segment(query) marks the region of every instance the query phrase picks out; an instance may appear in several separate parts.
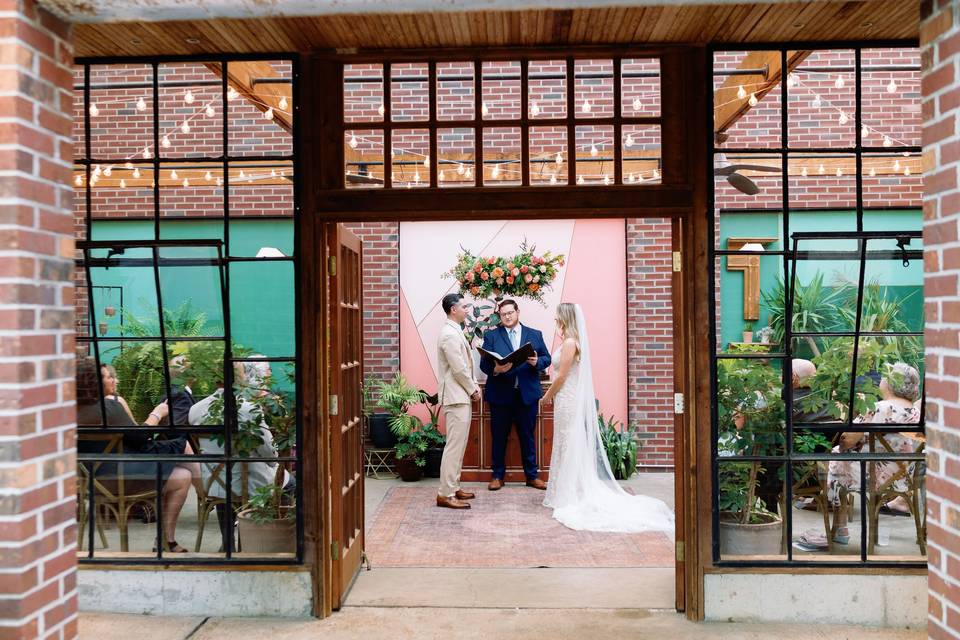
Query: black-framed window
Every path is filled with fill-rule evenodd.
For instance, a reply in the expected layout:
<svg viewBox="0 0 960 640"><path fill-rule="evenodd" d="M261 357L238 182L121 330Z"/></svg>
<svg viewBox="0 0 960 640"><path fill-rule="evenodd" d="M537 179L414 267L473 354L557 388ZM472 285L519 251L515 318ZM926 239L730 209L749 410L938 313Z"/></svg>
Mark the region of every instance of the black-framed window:
<svg viewBox="0 0 960 640"><path fill-rule="evenodd" d="M712 398L713 560L719 566L834 565L925 566L925 491L923 377L923 282L920 143L920 57L914 43L880 45L765 46L711 49L712 194L713 344Z"/></svg>
<svg viewBox="0 0 960 640"><path fill-rule="evenodd" d="M302 559L301 407L297 326L299 258L295 251L299 214L296 182L297 58L277 55L78 60L75 70L75 197L77 306L78 506L81 563L290 564Z"/></svg>

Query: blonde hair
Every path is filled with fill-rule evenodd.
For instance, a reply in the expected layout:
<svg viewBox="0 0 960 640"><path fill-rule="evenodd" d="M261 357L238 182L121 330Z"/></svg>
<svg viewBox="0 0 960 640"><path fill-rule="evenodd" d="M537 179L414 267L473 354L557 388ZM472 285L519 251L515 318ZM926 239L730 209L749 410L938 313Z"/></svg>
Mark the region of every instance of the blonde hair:
<svg viewBox="0 0 960 640"><path fill-rule="evenodd" d="M563 331L564 339L573 338L579 346L580 338L577 326L575 305L571 303L562 303L558 305L556 312L556 318Z"/></svg>

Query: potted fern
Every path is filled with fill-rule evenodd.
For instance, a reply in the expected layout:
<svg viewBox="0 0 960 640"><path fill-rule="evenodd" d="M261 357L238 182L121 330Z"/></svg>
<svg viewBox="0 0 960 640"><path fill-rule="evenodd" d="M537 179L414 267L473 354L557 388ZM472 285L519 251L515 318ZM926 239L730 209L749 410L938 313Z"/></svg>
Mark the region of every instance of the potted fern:
<svg viewBox="0 0 960 640"><path fill-rule="evenodd" d="M423 423L418 417L407 413L411 406L424 402L425 393L410 385L402 373L397 372L391 380L379 382L377 406L385 410L390 416L389 421L390 429L397 438L397 442L394 448L398 473L403 481L415 481L421 478L426 461L425 455L430 443L423 431Z"/></svg>

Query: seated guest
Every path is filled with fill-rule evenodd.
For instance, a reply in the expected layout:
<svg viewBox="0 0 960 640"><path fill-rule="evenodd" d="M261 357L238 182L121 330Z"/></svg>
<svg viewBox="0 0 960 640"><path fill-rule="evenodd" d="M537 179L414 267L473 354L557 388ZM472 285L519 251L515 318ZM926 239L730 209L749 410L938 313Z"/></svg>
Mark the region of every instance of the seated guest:
<svg viewBox="0 0 960 640"><path fill-rule="evenodd" d="M108 462L97 463L96 474L105 479L122 474L125 481L136 481L137 486L155 486L156 469L159 464L162 487L162 520L164 536L164 551L180 553L188 551L175 541L177 521L192 481L199 478L200 471L197 463L183 462L165 462L159 463L143 461L118 463ZM76 379L77 403L77 422L79 426L120 427L137 427L128 410L114 397L104 397L102 405L95 361L90 357L78 359ZM153 454L157 455L194 454L191 448L184 438L162 441L153 440L151 430L144 429L123 434L123 454ZM84 439L81 433L77 447L79 453L103 453L108 443L101 440ZM167 403L160 403L150 413L142 426L155 428L168 413ZM116 387L111 367L103 366L100 373L105 391ZM93 465L86 462L85 467L89 470Z"/></svg>
<svg viewBox="0 0 960 640"><path fill-rule="evenodd" d="M918 371L906 363L898 362L888 367L879 387L882 399L877 402L873 411L855 418L853 423L892 424L919 423L920 410L914 405L920 394L920 379ZM841 489L851 492L859 491L861 481L860 464L850 461L830 461L828 473L828 499L835 508L841 507ZM866 432L851 432L841 434L839 445L832 451L841 452L870 450ZM915 440L897 433L876 434L875 438L884 440L894 453L914 453L916 446ZM882 462L872 465L875 486L882 486L902 469L902 463ZM835 541L844 544L850 540L847 525L848 515L846 509L840 508L837 512L837 529ZM892 510L907 511L903 501L898 499L887 505ZM887 448L876 446L876 452L886 452Z"/></svg>
<svg viewBox="0 0 960 640"><path fill-rule="evenodd" d="M273 442L273 438L260 408L256 404L236 395L238 431L248 435L253 432L260 438L259 446L239 452L235 441L233 446L234 455L263 458L278 458L278 453ZM231 488L234 501L250 495L258 488L274 483L278 476L279 464L275 462L234 463L231 470ZM220 401L224 390L220 388L212 394L193 405L189 415L191 425L224 424L224 404ZM235 381L238 386L246 385L256 390L255 395L269 394L263 381L270 376L270 364L262 362L246 362L235 365ZM207 495L226 500L226 469L221 467L215 478L213 477L221 463L203 463L201 467L203 478L203 486L207 488ZM224 455L223 438L204 437L198 441L203 455ZM224 505L217 505L218 522L225 540L226 534L226 519ZM285 491L289 491L294 487L290 474L284 469L282 473L282 485ZM242 471L246 472L247 481L245 488L242 483Z"/></svg>
<svg viewBox="0 0 960 640"><path fill-rule="evenodd" d="M180 385L171 382L170 391L171 395L169 404L170 408L170 415L168 420L164 421L165 426L182 426L189 425L189 413L195 402L191 386L195 382L190 376L190 363L183 354L171 359L169 364L171 379L185 380L184 384ZM171 437L186 437L185 433L170 430L167 434Z"/></svg>
<svg viewBox="0 0 960 640"><path fill-rule="evenodd" d="M813 393L810 385L817 372L816 367L813 362L803 359L792 359L793 415L793 423L825 422L833 420L828 411L823 407L817 410L806 410L804 400Z"/></svg>
<svg viewBox="0 0 960 640"><path fill-rule="evenodd" d="M125 410L131 420L136 421L126 401L123 397L119 396L117 392L119 381L115 368L111 365L102 364L101 367L101 376L104 394L105 398L118 402Z"/></svg>

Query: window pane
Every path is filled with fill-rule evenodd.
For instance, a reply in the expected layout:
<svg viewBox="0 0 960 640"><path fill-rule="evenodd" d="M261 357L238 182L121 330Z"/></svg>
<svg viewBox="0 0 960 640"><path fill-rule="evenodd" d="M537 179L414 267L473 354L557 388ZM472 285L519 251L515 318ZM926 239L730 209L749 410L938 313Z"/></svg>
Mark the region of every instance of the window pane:
<svg viewBox="0 0 960 640"><path fill-rule="evenodd" d="M430 118L428 65L424 63L399 63L391 66L391 120L396 121L424 121Z"/></svg>
<svg viewBox="0 0 960 640"><path fill-rule="evenodd" d="M783 560L786 556L782 543L784 525L779 515L776 501L782 492L782 485L776 478L774 467L781 468L785 463L735 462L720 462L718 470L719 486L720 554L721 560L741 560L754 559Z"/></svg>
<svg viewBox="0 0 960 640"><path fill-rule="evenodd" d="M622 173L624 182L630 184L638 184L643 183L658 184L661 180L661 144L660 127L656 125L623 125L622 130Z"/></svg>
<svg viewBox="0 0 960 640"><path fill-rule="evenodd" d="M856 184L856 156L839 154L821 155L794 154L789 157L789 188L790 208L855 208L857 199Z"/></svg>
<svg viewBox="0 0 960 640"><path fill-rule="evenodd" d="M726 51L714 53L713 93L714 137L716 145L733 148L768 148L781 146L782 121L781 116L782 92L780 81L781 53L777 51Z"/></svg>
<svg viewBox="0 0 960 640"><path fill-rule="evenodd" d="M613 162L613 126L578 126L575 130L575 140L577 184L612 184L614 175Z"/></svg>
<svg viewBox="0 0 960 640"><path fill-rule="evenodd" d="M519 185L521 181L521 167L520 163L521 147L521 129L514 127L504 127L502 128L488 128L483 130L484 161L484 173L483 182L485 186L496 186Z"/></svg>
<svg viewBox="0 0 960 640"><path fill-rule="evenodd" d="M164 158L217 157L223 154L223 120L222 75L220 63L186 63L159 64L159 105L160 121L159 126L161 145L159 156Z"/></svg>
<svg viewBox="0 0 960 640"><path fill-rule="evenodd" d="M437 134L439 159L438 170L439 187L475 186L474 170L476 161L474 129L468 128L458 129L439 129Z"/></svg>
<svg viewBox="0 0 960 640"><path fill-rule="evenodd" d="M923 172L920 154L912 153L891 153L863 154L863 200L864 206L882 207L886 208L899 206L920 208L922 204L923 186Z"/></svg>
<svg viewBox="0 0 960 640"><path fill-rule="evenodd" d="M164 163L160 169L160 215L164 218L206 217L221 218L224 214L223 184L218 184L222 165L215 164L181 163ZM243 173L245 177L253 169L249 169ZM243 180L238 174L235 178Z"/></svg>
<svg viewBox="0 0 960 640"><path fill-rule="evenodd" d="M124 165L108 168L104 165L94 165L91 175L91 216L94 222L90 240L154 239L154 173L151 165L141 164ZM85 211L85 189L81 186L75 189L75 212L82 217ZM85 184L85 176L82 170L75 174L81 178L81 185Z"/></svg>
<svg viewBox="0 0 960 640"><path fill-rule="evenodd" d="M869 559L886 560L894 556L898 559L922 560L926 556L925 541L925 487L926 465L922 459L918 461L892 460L867 464L870 504L875 507L867 521L868 543ZM906 453L922 453L923 438L914 434L887 434L874 436L872 445L877 452Z"/></svg>
<svg viewBox="0 0 960 640"><path fill-rule="evenodd" d="M90 66L90 101L89 105L91 146L90 158L111 159L120 162L142 156L145 149L151 157L157 153L154 147L154 121L153 70L151 65L142 64L95 66ZM75 117L83 121L83 94L80 90L75 96ZM84 152L84 141L80 138L75 152L81 156ZM79 82L83 81L82 68L79 74Z"/></svg>
<svg viewBox="0 0 960 640"><path fill-rule="evenodd" d="M158 247L158 266L167 337L222 336L224 331L222 274L219 259L223 248L200 246Z"/></svg>
<svg viewBox="0 0 960 640"><path fill-rule="evenodd" d="M472 62L437 62L437 120L470 120L475 118L475 95L474 66Z"/></svg>
<svg viewBox="0 0 960 640"><path fill-rule="evenodd" d="M660 116L660 60L655 58L647 59L624 59L621 63L621 115L627 117L650 116Z"/></svg>
<svg viewBox="0 0 960 640"><path fill-rule="evenodd" d="M348 130L345 134L345 184L347 188L375 188L383 186L384 168L384 153L383 130ZM396 149L391 152L396 153Z"/></svg>
<svg viewBox="0 0 960 640"><path fill-rule="evenodd" d="M609 117L613 115L613 60L597 59L599 60L576 60L575 65L575 81L574 85L576 110L575 115L577 119Z"/></svg>
<svg viewBox="0 0 960 640"><path fill-rule="evenodd" d="M565 161L567 154L567 127L530 127L529 132L529 166L530 184L535 185L548 185L567 184L568 173Z"/></svg>
<svg viewBox="0 0 960 640"><path fill-rule="evenodd" d="M232 339L241 347L255 353L270 357L290 357L295 356L294 271L292 262L271 262L234 263L230 265L230 306Z"/></svg>
<svg viewBox="0 0 960 640"><path fill-rule="evenodd" d="M921 91L920 52L914 48L898 49L867 49L862 52L862 145L873 147L919 146L921 142Z"/></svg>
<svg viewBox="0 0 960 640"><path fill-rule="evenodd" d="M384 99L383 66L379 64L345 64L344 69L344 122L350 123L357 122L382 122L384 118Z"/></svg>
<svg viewBox="0 0 960 640"><path fill-rule="evenodd" d="M567 89L565 60L543 61L531 60L528 65L528 96L529 104L528 113L530 118L562 118L566 116L566 93Z"/></svg>
<svg viewBox="0 0 960 640"><path fill-rule="evenodd" d="M392 147L391 151L392 177L394 187L430 187L429 155L430 151L430 131L426 129L416 129L414 130L393 130L392 135Z"/></svg>
<svg viewBox="0 0 960 640"><path fill-rule="evenodd" d="M724 210L762 209L779 210L783 207L782 174L782 156L778 154L739 154L731 153L719 153L714 156L714 190L715 206L721 210L721 217Z"/></svg>
<svg viewBox="0 0 960 640"><path fill-rule="evenodd" d="M293 123L292 80L292 62L283 60L273 61L233 61L228 63L232 91L228 91L229 109L229 153L232 157L256 155L289 155L293 153L292 127Z"/></svg>
<svg viewBox="0 0 960 640"><path fill-rule="evenodd" d="M856 88L854 67L855 61L854 52L850 50L821 50L810 53L792 72L793 81L789 94L789 145L794 148L815 147L853 147L856 139L857 116L855 96Z"/></svg>
<svg viewBox="0 0 960 640"><path fill-rule="evenodd" d="M482 116L483 120L508 119L519 119L521 114L520 93L520 63L516 61L482 62Z"/></svg>

